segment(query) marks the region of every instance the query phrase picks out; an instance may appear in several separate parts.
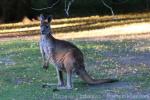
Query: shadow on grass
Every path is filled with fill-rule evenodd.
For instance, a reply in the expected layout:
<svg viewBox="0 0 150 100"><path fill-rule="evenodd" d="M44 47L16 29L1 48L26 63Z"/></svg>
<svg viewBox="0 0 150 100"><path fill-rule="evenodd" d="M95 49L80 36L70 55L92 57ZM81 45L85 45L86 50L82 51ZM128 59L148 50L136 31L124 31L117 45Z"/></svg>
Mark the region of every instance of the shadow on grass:
<svg viewBox="0 0 150 100"><path fill-rule="evenodd" d="M101 17L103 18L98 17L92 18L88 17L90 18L82 18L72 19L56 21L52 22L52 25L70 24L72 24L72 26L62 27L52 29L55 31L53 32L60 33L67 33L71 32L82 31L98 29L114 26L128 24L135 23L146 22L150 21L149 17L148 15L144 16L146 15L141 16L137 15L138 16L132 15L134 16L130 15L132 16L126 16L125 19L122 15L121 17L119 16L111 17L113 16L105 17ZM8 29L19 28L30 27L39 26L39 22L35 22L37 23L25 24L27 25L21 24L12 25L0 26L0 29L4 30ZM77 23L78 23L81 25L73 25ZM26 31L27 33L30 31ZM82 23L82 24L79 23L83 22ZM95 25L96 24L98 25Z"/></svg>
<svg viewBox="0 0 150 100"><path fill-rule="evenodd" d="M109 27L122 25L136 23L149 22L150 20L150 19L146 18L148 19L141 20L137 18L135 18L136 20L127 21L123 21L123 19L116 20L112 21L113 20L108 20L105 22L106 21L91 21L83 23L79 25L69 26L65 27L53 28L54 35L55 34L63 33L65 34L69 34L71 32L75 32L86 31L100 29L107 28ZM31 31L25 31L13 33L4 33L0 35L0 38L5 38L18 37L33 36L38 35L40 34L39 30L35 30ZM126 20L125 18L124 20ZM107 22L108 21L108 24Z"/></svg>
<svg viewBox="0 0 150 100"><path fill-rule="evenodd" d="M88 22L84 24L72 26L63 27L55 28L54 27L53 32L57 34L58 33L66 33L75 32L86 31L99 29L108 28L109 27L122 25L136 23L149 22L150 20L149 19L144 21L140 20L134 21L125 22L121 22L121 23L114 21L113 23L113 21L107 24L107 23L96 22L92 22L88 23ZM95 25L98 24L99 23L99 25Z"/></svg>

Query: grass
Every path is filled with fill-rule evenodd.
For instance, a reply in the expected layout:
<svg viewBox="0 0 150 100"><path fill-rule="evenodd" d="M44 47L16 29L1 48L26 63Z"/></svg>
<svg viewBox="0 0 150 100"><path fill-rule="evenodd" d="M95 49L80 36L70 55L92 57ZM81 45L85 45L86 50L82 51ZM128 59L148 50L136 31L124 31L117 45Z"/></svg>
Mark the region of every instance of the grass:
<svg viewBox="0 0 150 100"><path fill-rule="evenodd" d="M117 15L113 17L114 16L99 16L81 17L72 18L60 19L56 19L52 22L52 26L54 33L68 33L73 31L77 31L94 30L100 28L104 28L113 26L124 25L133 23L148 22L150 21L149 14L150 16L150 13L140 13L142 14L136 13L135 14ZM24 31L29 34L33 34L31 33L35 31L35 27L37 31L38 29L39 31L39 23L38 21L34 21L29 24L25 24L20 22L18 23L8 24L4 24L0 25L0 34L16 32L24 32Z"/></svg>
<svg viewBox="0 0 150 100"><path fill-rule="evenodd" d="M72 42L80 48L84 54L85 58L85 62L86 68L91 75L97 78L116 78L120 80L118 81L125 83L129 83L119 87L120 84L116 85L110 84L105 84L101 86L90 86L86 85L83 81L76 77L73 78L75 83L74 88L72 91L65 90L61 91L53 92L53 90L57 86L53 86L50 88L42 88L43 83L57 83L56 72L53 66L50 66L47 72L42 68L40 51L39 50L38 43L34 41L18 40L9 41L0 43L1 50L0 55L0 76L1 74L0 83L0 94L1 100L24 100L28 99L33 100L47 100L52 99L56 100L64 98L65 99L77 99L88 98L105 99L112 95L126 95L130 94L137 95L139 92L144 93L149 93L150 87L149 89L150 81L149 76L150 76L149 72L150 70L148 66L140 64L139 66L133 65L125 65L123 66L120 62L115 59L130 55L137 54L141 53L140 49L134 47L141 44L141 42L146 42L150 43L150 41L128 41L130 40L120 41L79 41L73 40ZM146 52L150 52L150 50L146 50ZM111 54L107 53L111 51ZM13 61L15 63L9 63ZM132 88L132 91L129 89Z"/></svg>
<svg viewBox="0 0 150 100"><path fill-rule="evenodd" d="M110 16L94 16L77 18L55 19L52 23L52 27L54 32L54 36L61 39L65 39L73 43L80 48L84 55L86 68L89 74L94 77L102 79L105 78L116 78L120 81L115 83L109 84L104 84L96 86L92 86L88 85L83 81L74 75L74 89L70 91L67 90L53 91L56 87L55 85L48 88L42 88L42 83L57 83L57 78L55 69L51 64L47 71L42 68L42 60L39 48L38 42L39 36L39 23L38 21L28 24L18 23L8 24L4 24L0 25L0 39L5 41L0 42L0 84L0 100L72 100L76 99L83 100L91 99L98 100L140 100L150 99L149 93L150 91L149 84L150 86L150 70L149 66L150 66L149 60L150 58L149 21L150 21L149 17L150 13L142 13L138 14L134 14L120 15L114 17ZM28 36L26 38L15 38L22 35ZM36 35L38 38L33 38L32 34ZM14 37L14 39L10 38Z"/></svg>
<svg viewBox="0 0 150 100"><path fill-rule="evenodd" d="M52 21L52 25L53 33L56 33L55 36L56 37L63 39L69 39L73 37L76 38L93 38L104 37L105 35L105 39L110 36L112 37L113 35L113 39L128 37L132 35L133 35L132 38L139 38L144 36L146 38L150 37L148 35L148 34L150 30L149 28L150 22L149 24L150 21L149 17L150 13L146 12L148 13L138 13L122 15L110 16L97 16L81 17L71 18L59 19L55 19ZM39 33L39 21L34 21L25 25L23 22L6 24L1 24L0 27L0 38L7 38L12 37L16 38L17 37L34 36L38 37ZM93 33L95 34L90 34Z"/></svg>

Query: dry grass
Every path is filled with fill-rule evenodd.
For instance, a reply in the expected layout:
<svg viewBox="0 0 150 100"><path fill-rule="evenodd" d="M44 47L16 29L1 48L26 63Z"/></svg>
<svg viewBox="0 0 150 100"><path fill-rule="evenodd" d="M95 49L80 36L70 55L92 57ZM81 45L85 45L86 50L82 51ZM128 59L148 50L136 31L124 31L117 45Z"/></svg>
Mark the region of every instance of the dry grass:
<svg viewBox="0 0 150 100"><path fill-rule="evenodd" d="M86 31L78 32L72 32L69 34L64 34L66 35L62 34L64 33L55 35L59 38L59 37L68 39L73 38L87 38L102 37L111 36L115 36L119 35L120 37L122 36L133 35L131 36L143 33L148 33L147 36L150 32L150 27L149 29L150 23L137 23L135 24L124 25L118 26L110 27L102 29L98 29Z"/></svg>
<svg viewBox="0 0 150 100"><path fill-rule="evenodd" d="M114 39L118 38L118 37L122 39L125 38L141 38L141 36L144 38L148 38L150 37L149 32L150 34L150 27L149 29L150 23L150 17L149 19L150 13L141 13L139 14L134 14L118 15L114 16L116 17L108 16L100 16L80 17L72 18L58 19L54 19L52 22L52 28L54 33L57 33L54 35L58 38L65 39L82 38L86 38L105 39ZM33 36L33 34L35 38L37 38L39 37L34 35L39 35L39 28L40 30L39 23L40 25L39 21L33 21L35 22L26 23L26 24L22 22L10 24L4 24L0 25L0 37L3 38L11 37L30 36L30 35Z"/></svg>

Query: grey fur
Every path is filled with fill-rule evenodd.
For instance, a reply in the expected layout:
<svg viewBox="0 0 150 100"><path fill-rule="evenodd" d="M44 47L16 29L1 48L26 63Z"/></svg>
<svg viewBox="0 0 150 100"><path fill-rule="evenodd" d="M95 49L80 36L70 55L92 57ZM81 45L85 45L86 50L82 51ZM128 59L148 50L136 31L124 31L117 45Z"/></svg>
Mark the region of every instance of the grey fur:
<svg viewBox="0 0 150 100"><path fill-rule="evenodd" d="M40 27L41 28L40 43L40 49L43 59L44 65L43 63L43 68L47 69L49 63L53 64L55 66L58 78L58 88L61 89L71 89L73 88L72 79L72 73L75 72L79 75L79 77L85 81L89 84L100 84L104 83L113 82L115 81L111 79L104 79L102 80L98 79L98 80L91 78L91 76L87 73L85 69L83 55L82 53L76 46L69 42L61 40L56 39L52 36L52 32L50 27L50 23L52 19L52 17L51 16L45 17L42 14L40 17L41 24ZM66 72L67 74L67 79L66 86L64 85L63 76L63 72Z"/></svg>

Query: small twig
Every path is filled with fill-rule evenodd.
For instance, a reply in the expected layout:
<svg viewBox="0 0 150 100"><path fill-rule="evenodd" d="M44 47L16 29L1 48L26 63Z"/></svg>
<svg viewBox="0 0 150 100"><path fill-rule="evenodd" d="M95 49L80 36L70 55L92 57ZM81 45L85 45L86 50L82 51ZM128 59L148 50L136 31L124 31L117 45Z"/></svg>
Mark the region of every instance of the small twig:
<svg viewBox="0 0 150 100"><path fill-rule="evenodd" d="M113 7L111 7L107 4L105 4L107 3L103 1L105 0L101 0L101 1L103 4L105 6L111 10L112 16L114 16L114 12L112 8Z"/></svg>
<svg viewBox="0 0 150 100"><path fill-rule="evenodd" d="M53 8L56 4L58 4L60 0L58 0L50 6L48 7L37 9L39 8L31 8L34 10L40 10L38 11L49 9L49 8Z"/></svg>
<svg viewBox="0 0 150 100"><path fill-rule="evenodd" d="M69 12L71 4L75 1L74 0L70 0L67 7L67 0L65 0L65 9L64 9L67 16L69 16Z"/></svg>

